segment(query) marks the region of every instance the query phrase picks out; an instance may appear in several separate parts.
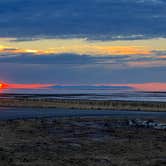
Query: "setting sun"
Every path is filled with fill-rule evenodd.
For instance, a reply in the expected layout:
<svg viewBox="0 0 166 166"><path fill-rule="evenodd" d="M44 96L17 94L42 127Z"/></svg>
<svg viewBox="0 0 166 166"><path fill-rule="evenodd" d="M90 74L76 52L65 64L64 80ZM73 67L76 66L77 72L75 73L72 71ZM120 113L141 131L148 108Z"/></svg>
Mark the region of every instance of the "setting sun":
<svg viewBox="0 0 166 166"><path fill-rule="evenodd" d="M8 88L8 84L4 83L0 83L0 89L4 89Z"/></svg>

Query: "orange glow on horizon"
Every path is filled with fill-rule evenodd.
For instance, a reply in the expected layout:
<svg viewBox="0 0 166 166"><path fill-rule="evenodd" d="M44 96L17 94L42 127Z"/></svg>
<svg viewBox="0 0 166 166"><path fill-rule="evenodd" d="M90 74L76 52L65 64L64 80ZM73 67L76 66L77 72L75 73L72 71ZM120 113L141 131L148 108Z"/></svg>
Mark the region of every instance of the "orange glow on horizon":
<svg viewBox="0 0 166 166"><path fill-rule="evenodd" d="M0 88L1 90L6 89L41 89L48 88L54 85L55 84L14 84L0 83Z"/></svg>
<svg viewBox="0 0 166 166"><path fill-rule="evenodd" d="M48 88L54 85L50 84L9 84L8 87L8 89L39 89Z"/></svg>
<svg viewBox="0 0 166 166"><path fill-rule="evenodd" d="M114 86L118 87L116 86L122 87L120 86L129 87L133 89L133 90L140 91L154 91L158 92L156 91L162 91L160 92L165 91L166 93L166 83L152 82L148 83L134 83L118 84L90 84L93 86ZM0 83L0 90L7 89L45 89L50 88L57 85L60 85L65 87L66 86L83 86L86 84L20 84L4 83Z"/></svg>
<svg viewBox="0 0 166 166"><path fill-rule="evenodd" d="M151 92L154 91L158 92L156 91L162 91L160 92L165 91L166 93L166 83L152 82L148 83L137 83L129 84L131 83L121 84L97 84L97 86L102 86L100 85L107 86L124 86L132 88L137 91L147 91Z"/></svg>
<svg viewBox="0 0 166 166"><path fill-rule="evenodd" d="M128 86L132 87L137 90L140 91L166 91L166 83L144 83L140 84L128 84Z"/></svg>

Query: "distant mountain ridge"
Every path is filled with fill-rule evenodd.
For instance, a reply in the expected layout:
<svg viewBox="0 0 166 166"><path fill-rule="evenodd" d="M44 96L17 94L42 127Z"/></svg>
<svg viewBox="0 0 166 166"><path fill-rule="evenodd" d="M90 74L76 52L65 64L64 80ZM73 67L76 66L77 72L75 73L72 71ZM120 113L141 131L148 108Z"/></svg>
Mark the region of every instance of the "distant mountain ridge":
<svg viewBox="0 0 166 166"><path fill-rule="evenodd" d="M68 85L69 86L63 85L55 85L57 86L53 86L53 88L60 89L74 89L78 90L76 89L81 90L108 90L106 89L111 90L133 90L133 88L126 86L102 86L88 85L80 85L76 86Z"/></svg>

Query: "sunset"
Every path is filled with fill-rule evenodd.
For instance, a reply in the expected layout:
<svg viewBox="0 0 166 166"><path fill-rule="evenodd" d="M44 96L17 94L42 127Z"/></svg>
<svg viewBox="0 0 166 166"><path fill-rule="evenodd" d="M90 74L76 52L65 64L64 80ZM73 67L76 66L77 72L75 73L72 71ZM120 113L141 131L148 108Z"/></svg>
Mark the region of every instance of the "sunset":
<svg viewBox="0 0 166 166"><path fill-rule="evenodd" d="M4 88L3 87L3 84L0 83L0 89Z"/></svg>
<svg viewBox="0 0 166 166"><path fill-rule="evenodd" d="M114 87L120 88L123 87L130 88L134 91L154 92L166 92L166 83L152 82L148 83L132 84L110 84L112 83L108 84L23 84L5 83L0 83L0 88L2 93L2 90L8 90L10 91L12 89L18 90L21 89L28 90L37 89L46 90L50 89L50 90L54 91L57 86L60 86L67 89L69 87L75 89L75 87L80 87L80 89L85 86L90 86L94 88L102 89L103 86L106 86L108 89Z"/></svg>
<svg viewBox="0 0 166 166"><path fill-rule="evenodd" d="M5 166L166 166L166 66L166 0L0 0L0 165Z"/></svg>

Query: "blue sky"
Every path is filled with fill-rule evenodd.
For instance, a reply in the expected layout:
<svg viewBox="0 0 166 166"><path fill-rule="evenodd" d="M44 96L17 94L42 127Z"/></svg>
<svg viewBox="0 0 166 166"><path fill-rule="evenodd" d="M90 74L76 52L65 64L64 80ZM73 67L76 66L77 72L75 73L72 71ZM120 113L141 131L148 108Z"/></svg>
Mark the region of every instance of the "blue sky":
<svg viewBox="0 0 166 166"><path fill-rule="evenodd" d="M166 0L0 0L0 79L5 82L20 83L37 83L46 84L50 83L67 84L117 84L140 83L157 82L166 83L166 44Z"/></svg>

